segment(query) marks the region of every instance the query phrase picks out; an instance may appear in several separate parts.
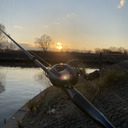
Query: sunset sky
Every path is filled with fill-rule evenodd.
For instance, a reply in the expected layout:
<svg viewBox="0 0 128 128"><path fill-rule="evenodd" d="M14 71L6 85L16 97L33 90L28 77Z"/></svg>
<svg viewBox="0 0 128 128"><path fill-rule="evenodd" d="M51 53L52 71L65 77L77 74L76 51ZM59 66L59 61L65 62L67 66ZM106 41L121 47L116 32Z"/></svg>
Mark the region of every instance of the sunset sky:
<svg viewBox="0 0 128 128"><path fill-rule="evenodd" d="M123 47L128 48L128 0L0 0L0 23L6 26L6 32L10 34L17 42L25 44L32 45L36 37L40 37L41 35L46 34L52 37L55 43L62 42L63 48L68 49L92 50L96 48L108 48L112 46L117 47Z"/></svg>

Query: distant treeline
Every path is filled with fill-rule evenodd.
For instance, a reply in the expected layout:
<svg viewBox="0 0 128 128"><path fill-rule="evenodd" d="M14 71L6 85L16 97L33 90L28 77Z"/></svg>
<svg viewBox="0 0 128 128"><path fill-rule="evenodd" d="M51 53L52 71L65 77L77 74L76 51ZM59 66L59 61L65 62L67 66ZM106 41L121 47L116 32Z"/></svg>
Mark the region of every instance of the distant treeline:
<svg viewBox="0 0 128 128"><path fill-rule="evenodd" d="M109 48L102 48L104 49L97 48L95 49L95 53L99 53L108 54L126 54L124 55L128 54L128 49L121 47L111 47Z"/></svg>
<svg viewBox="0 0 128 128"><path fill-rule="evenodd" d="M78 50L72 52L74 53L91 53L100 54L101 53L105 55L111 55L109 54L114 55L112 54L117 55L121 55L119 54L123 55L121 54L127 55L128 53L128 49L121 47L112 47L108 48L97 48L93 51L89 50L82 51L84 50ZM0 52L4 52L16 50L18 53L19 49L16 45L11 42L0 42ZM64 50L66 52L68 52L73 53L71 52L73 51L68 51ZM44 52L44 50L41 51ZM46 51L49 52L51 51ZM39 52L41 52L40 50Z"/></svg>
<svg viewBox="0 0 128 128"><path fill-rule="evenodd" d="M98 53L89 53L67 52L50 52L50 51L43 53L45 52L39 51L28 51L44 64L46 64L48 66L43 60L44 60L51 64L62 63L66 63L67 61L75 59L79 61L79 65L81 63L91 64L90 63L100 64L98 63L108 63L109 61L109 64L118 63L116 62L122 61L128 59L127 55L121 54L107 54L109 55ZM28 57L22 52L24 51L18 50L6 50L8 51L0 52L0 63L4 62L5 63L11 62L22 63L20 62L27 63L32 63Z"/></svg>

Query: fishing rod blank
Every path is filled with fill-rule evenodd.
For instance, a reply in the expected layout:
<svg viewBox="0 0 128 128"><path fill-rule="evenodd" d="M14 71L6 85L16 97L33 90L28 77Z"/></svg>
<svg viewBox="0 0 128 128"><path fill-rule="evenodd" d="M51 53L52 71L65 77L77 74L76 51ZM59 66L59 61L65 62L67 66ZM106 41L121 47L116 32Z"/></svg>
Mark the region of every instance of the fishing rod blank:
<svg viewBox="0 0 128 128"><path fill-rule="evenodd" d="M97 109L83 96L77 90L73 88L73 84L74 85L77 83L78 79L78 73L76 68L69 66L71 65L65 64L58 64L54 65L51 69L48 69L39 61L26 50L23 48L15 41L8 35L2 30L0 29L3 33L15 43L19 48L23 50L26 55L32 60L47 73L47 76L50 80L53 85L60 88L66 92L70 98L73 103L78 107L85 113L87 113L90 117L101 125L106 128L114 128L114 127L105 117L101 112Z"/></svg>

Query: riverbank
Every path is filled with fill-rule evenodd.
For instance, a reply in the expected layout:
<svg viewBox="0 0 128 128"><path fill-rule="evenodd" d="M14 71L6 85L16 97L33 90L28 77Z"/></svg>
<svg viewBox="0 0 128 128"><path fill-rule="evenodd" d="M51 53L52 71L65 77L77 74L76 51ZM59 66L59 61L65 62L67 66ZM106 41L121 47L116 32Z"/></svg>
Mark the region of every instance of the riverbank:
<svg viewBox="0 0 128 128"><path fill-rule="evenodd" d="M64 63L70 60L75 59L79 61L79 63L94 64L112 64L128 59L128 56L124 54L107 54L109 55L104 54L88 53L72 52L51 52L49 51L44 54L42 51L29 51L29 52L40 60L44 65L49 66L42 60L44 60L49 63L53 65L53 64L60 63ZM28 65L32 66L32 62L23 52L19 50L20 51L10 51L0 52L0 61L1 65L3 62L4 64L9 63L17 64L17 65L21 63L26 63ZM33 66L37 66L35 65L33 64ZM41 58L43 59L40 59Z"/></svg>
<svg viewBox="0 0 128 128"><path fill-rule="evenodd" d="M23 118L21 119L14 116L11 120L15 120L15 123L16 127L12 127L11 124L6 125L2 128L18 128L17 124L18 125L23 128L64 128L68 127L73 128L99 128L99 126L94 122L85 114L80 110L72 103L64 92L60 89L56 88L52 86L41 93L38 98L31 102L31 101L27 104L25 106L25 112ZM97 80L92 82L93 81L87 81L82 78L79 79L80 83L78 84L82 84L82 86L76 85L75 87L89 100L99 109L116 128L126 128L127 125L128 127L128 108L128 83L127 79L123 79L119 81L117 80L119 79L114 79L114 81L111 79L110 83L114 82L112 85L108 86L100 86L97 88L94 83L98 81ZM127 62L125 62L118 65L120 69L122 65L124 67L126 71L128 69ZM119 72L123 71L123 67L121 71L119 68ZM83 87L83 81L86 85ZM112 69L108 66L108 70ZM115 64L113 67L116 68ZM114 78L116 78L115 75L114 73ZM117 78L119 78L118 76L117 74ZM104 73L103 70L102 73Z"/></svg>
<svg viewBox="0 0 128 128"><path fill-rule="evenodd" d="M52 97L53 93L52 95L51 91L47 93L49 94L47 95L51 95L49 103L46 104L46 101L42 102L37 110L29 113L24 117L22 124L25 128L69 128L67 127L74 128L99 128L99 126L94 122L85 114L80 110L68 99L66 95L61 92L61 94L56 97ZM128 94L127 96L128 90L128 81L126 81L125 84L121 85L117 85L116 87L110 87L102 89L97 93L99 94L95 97L95 101L93 98L95 93L90 91L91 95L90 96L93 100L92 102L107 118L116 128L126 128L128 125L128 120L127 122L128 116ZM51 90L56 92L56 89ZM90 98L86 96L88 99ZM55 114L54 112L53 110L55 110Z"/></svg>

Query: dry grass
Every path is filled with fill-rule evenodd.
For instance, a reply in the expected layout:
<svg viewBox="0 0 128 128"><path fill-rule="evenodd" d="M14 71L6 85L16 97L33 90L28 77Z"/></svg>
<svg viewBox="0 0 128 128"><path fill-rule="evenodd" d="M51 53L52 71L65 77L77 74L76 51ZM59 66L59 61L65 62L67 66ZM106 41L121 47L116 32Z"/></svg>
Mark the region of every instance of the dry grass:
<svg viewBox="0 0 128 128"><path fill-rule="evenodd" d="M24 128L23 123L23 122L17 119L17 122L18 128Z"/></svg>

